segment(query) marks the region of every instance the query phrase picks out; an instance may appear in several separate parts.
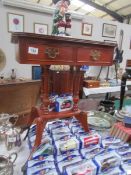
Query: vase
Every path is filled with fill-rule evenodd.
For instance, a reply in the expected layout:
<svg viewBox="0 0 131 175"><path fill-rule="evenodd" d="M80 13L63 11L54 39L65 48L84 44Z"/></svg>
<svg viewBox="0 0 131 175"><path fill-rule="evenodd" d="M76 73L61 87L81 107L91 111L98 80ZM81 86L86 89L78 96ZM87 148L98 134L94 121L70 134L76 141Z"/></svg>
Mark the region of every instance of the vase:
<svg viewBox="0 0 131 175"><path fill-rule="evenodd" d="M10 76L12 80L15 80L16 78L16 74L14 69L12 69L11 72L11 76Z"/></svg>

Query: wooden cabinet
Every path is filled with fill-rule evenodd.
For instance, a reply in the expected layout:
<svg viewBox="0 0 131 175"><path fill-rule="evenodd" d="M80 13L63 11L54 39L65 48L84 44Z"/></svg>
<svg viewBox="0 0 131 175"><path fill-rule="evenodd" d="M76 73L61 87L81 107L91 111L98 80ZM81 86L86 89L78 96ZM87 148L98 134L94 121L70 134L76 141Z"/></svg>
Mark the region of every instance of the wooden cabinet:
<svg viewBox="0 0 131 175"><path fill-rule="evenodd" d="M77 39L65 37L52 36L42 35L27 33L14 33L12 39L13 43L18 43L17 48L17 58L20 63L31 64L49 65L53 64L57 65L58 64L79 66L85 64L95 66L109 66L113 64L113 57L115 44L106 43L102 42L99 42L84 40Z"/></svg>
<svg viewBox="0 0 131 175"><path fill-rule="evenodd" d="M112 65L113 61L113 57L115 44L109 44L102 42L91 41L65 37L52 36L35 34L27 33L12 33L12 42L16 44L16 54L18 62L24 64L40 64L45 73L42 74L41 97L41 105L39 108L33 107L30 117L30 124L35 120L37 124L36 139L35 146L38 146L41 142L42 135L43 129L48 121L48 120L57 118L61 118L70 117L74 115L80 122L85 130L88 131L87 113L83 112L78 109L79 89L81 82L81 78L83 74L80 70L81 65L104 66L108 66ZM73 94L73 109L69 111L63 112L48 112L49 99L48 98L50 90L54 92L60 93L67 92ZM61 72L61 76L57 75L55 71L50 73L49 66L52 65L70 65L70 72ZM51 81L54 86L50 87ZM50 76L52 77L50 81Z"/></svg>

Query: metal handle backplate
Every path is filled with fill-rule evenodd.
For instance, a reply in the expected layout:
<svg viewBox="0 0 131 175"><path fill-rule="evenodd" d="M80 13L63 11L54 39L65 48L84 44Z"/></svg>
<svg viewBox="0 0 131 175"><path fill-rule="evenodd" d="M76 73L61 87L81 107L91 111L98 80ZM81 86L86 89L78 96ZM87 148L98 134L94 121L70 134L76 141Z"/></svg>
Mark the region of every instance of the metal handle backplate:
<svg viewBox="0 0 131 175"><path fill-rule="evenodd" d="M91 57L93 61L95 61L99 60L101 56L101 52L97 50L91 50L90 54L90 58Z"/></svg>
<svg viewBox="0 0 131 175"><path fill-rule="evenodd" d="M56 58L57 55L59 55L59 49L57 48L46 48L45 50L45 54L47 54L49 58L53 59Z"/></svg>

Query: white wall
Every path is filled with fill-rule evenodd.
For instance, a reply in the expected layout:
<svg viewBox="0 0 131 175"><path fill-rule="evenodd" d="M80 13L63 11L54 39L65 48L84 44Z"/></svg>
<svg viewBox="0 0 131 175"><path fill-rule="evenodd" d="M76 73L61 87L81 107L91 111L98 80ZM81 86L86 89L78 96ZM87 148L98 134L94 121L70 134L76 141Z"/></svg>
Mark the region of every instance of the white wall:
<svg viewBox="0 0 131 175"><path fill-rule="evenodd" d="M0 1L0 19L1 23L0 32L0 48L5 52L6 56L6 65L4 69L0 72L0 76L2 74L4 74L5 78L9 76L12 68L16 68L17 76L20 77L31 78L31 65L23 65L16 62L15 57L15 49L14 44L11 43L11 35L8 31L7 20L7 12L24 15L24 32L34 32L33 25L34 22L39 23L43 23L48 24L49 30L49 34L51 34L52 24L52 15L48 14L40 13L32 11L20 9L4 6L3 6ZM88 16L84 18L82 19L84 20L79 20L73 19L72 22L72 26L71 33L72 37L91 40L102 41L107 40L111 40L118 41L119 39L119 34L121 29L125 30L124 31L124 38L123 42L124 58L123 62L121 65L121 67L125 68L126 60L127 59L131 59L131 49L129 49L129 47L131 36L131 25L119 23L118 22L108 21L101 19L100 19L93 17ZM102 37L102 27L103 23L106 23L113 24L117 25L117 30L116 37L115 39ZM93 25L93 27L92 36L82 36L81 33L81 25L82 21L90 23L94 24ZM96 75L99 71L100 67L95 68L91 67L90 75ZM103 72L103 76L105 76L105 72L107 69L107 67L105 67ZM112 71L114 68L109 69L111 70L110 74L111 76Z"/></svg>

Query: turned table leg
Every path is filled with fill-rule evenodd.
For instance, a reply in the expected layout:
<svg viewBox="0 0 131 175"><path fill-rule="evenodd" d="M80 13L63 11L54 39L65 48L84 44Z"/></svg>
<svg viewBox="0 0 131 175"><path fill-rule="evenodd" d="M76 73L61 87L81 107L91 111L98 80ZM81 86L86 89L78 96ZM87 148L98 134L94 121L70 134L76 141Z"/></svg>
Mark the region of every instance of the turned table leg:
<svg viewBox="0 0 131 175"><path fill-rule="evenodd" d="M48 114L49 113L48 109L49 101L49 66L43 66L42 69L43 70L42 73L42 79L41 94L41 105L40 109L43 110L44 114Z"/></svg>
<svg viewBox="0 0 131 175"><path fill-rule="evenodd" d="M74 66L73 75L73 103L74 101L73 110L75 111L79 110L78 109L79 93L80 84L81 74L80 67L78 67Z"/></svg>
<svg viewBox="0 0 131 175"><path fill-rule="evenodd" d="M87 113L83 112L80 112L80 114L75 116L77 119L81 124L84 130L87 132L89 131L88 122L88 118Z"/></svg>
<svg viewBox="0 0 131 175"><path fill-rule="evenodd" d="M41 117L40 117L36 119L36 138L34 147L36 147L34 148L38 147L41 143L43 132L47 122L47 119L45 119Z"/></svg>

